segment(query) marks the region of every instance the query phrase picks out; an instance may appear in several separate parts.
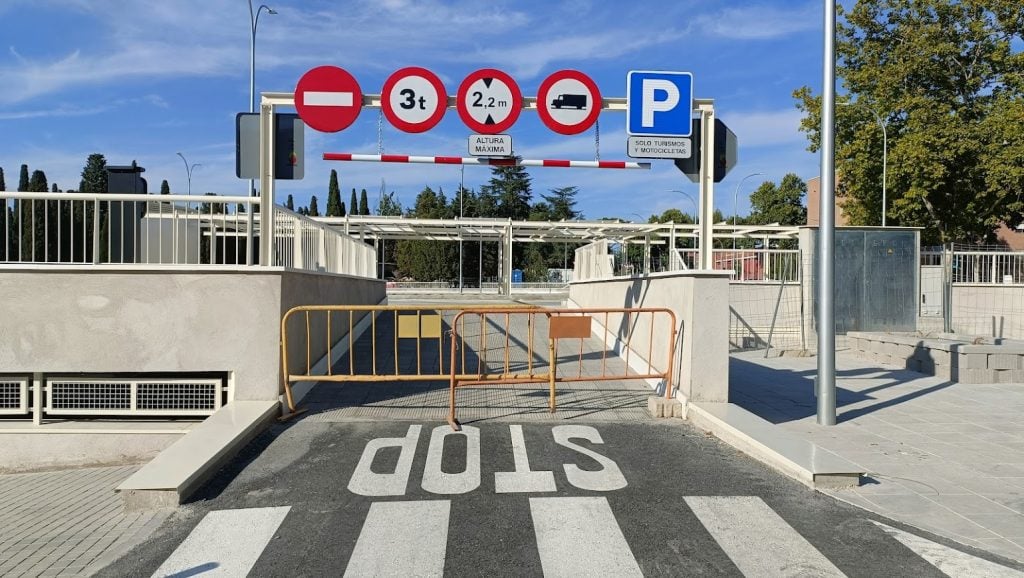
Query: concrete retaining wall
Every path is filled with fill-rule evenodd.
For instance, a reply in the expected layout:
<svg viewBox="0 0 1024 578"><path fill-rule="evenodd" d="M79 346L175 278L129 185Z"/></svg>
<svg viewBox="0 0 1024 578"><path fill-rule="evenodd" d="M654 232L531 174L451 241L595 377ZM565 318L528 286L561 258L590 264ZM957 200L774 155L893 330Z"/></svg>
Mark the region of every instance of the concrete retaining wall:
<svg viewBox="0 0 1024 578"><path fill-rule="evenodd" d="M0 367L10 373L113 372L227 372L233 375L233 400L275 400L280 392L280 320L283 312L295 304L376 304L384 299L384 283L378 280L272 269L240 269L228 271L121 270L48 267L31 270L5 271L0 277L0 293L3 297L3 322L0 326ZM348 324L339 320L336 336L341 338ZM318 358L326 349L326 342L312 352Z"/></svg>
<svg viewBox="0 0 1024 578"><path fill-rule="evenodd" d="M729 271L683 271L655 274L640 278L617 278L575 282L570 285L570 301L583 308L623 308L662 307L672 309L676 316L678 337L674 367L674 379L678 392L688 400L720 402L728 401L729 309ZM634 352L647 354L650 331L648 327L634 327ZM653 348L654 354L667 350L667 330L656 330ZM618 319L610 319L610 328L621 339L625 337L624 326Z"/></svg>

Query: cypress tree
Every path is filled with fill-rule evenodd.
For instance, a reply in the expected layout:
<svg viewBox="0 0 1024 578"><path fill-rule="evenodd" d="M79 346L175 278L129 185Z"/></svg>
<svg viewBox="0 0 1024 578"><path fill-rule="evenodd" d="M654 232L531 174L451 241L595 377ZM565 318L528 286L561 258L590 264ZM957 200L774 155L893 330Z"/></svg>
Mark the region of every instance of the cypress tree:
<svg viewBox="0 0 1024 578"><path fill-rule="evenodd" d="M340 191L338 181L337 171L332 169L330 174L329 187L327 199L326 216L333 217L342 215L341 208Z"/></svg>
<svg viewBox="0 0 1024 578"><path fill-rule="evenodd" d="M292 194L289 194L286 199L285 206L288 210L292 210L293 211L295 210L294 206L294 202Z"/></svg>
<svg viewBox="0 0 1024 578"><path fill-rule="evenodd" d="M360 197L359 212L360 215L370 215L370 210L369 208L367 191L362 188Z"/></svg>
<svg viewBox="0 0 1024 578"><path fill-rule="evenodd" d="M318 207L318 203L317 196L313 195L310 202L308 213L309 216L320 216Z"/></svg>
<svg viewBox="0 0 1024 578"><path fill-rule="evenodd" d="M170 190L168 181L165 179L163 179L160 188L160 194L162 195L166 195L170 194Z"/></svg>
<svg viewBox="0 0 1024 578"><path fill-rule="evenodd" d="M359 215L358 208L358 204L355 187L353 188L351 194L350 201L348 207L352 215Z"/></svg>
<svg viewBox="0 0 1024 578"><path fill-rule="evenodd" d="M29 192L29 175L28 168L27 164L21 165L19 179L18 192Z"/></svg>

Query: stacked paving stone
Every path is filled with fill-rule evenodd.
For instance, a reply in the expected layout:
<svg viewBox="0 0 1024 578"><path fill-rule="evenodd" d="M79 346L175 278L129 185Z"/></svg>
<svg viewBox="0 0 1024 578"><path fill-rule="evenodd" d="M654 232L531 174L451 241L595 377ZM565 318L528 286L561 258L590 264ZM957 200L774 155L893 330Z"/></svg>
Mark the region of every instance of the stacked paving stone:
<svg viewBox="0 0 1024 578"><path fill-rule="evenodd" d="M916 336L885 333L859 332L849 332L847 336L849 348L856 355L881 364L899 366L914 371L968 384L1024 383L1024 342L975 343L951 334L943 334L935 338L924 338Z"/></svg>

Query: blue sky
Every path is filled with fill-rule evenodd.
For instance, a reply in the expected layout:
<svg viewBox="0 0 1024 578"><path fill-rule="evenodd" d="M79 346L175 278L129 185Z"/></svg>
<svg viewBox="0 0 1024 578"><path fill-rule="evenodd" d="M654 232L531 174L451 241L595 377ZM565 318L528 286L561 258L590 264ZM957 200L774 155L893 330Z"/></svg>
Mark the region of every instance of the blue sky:
<svg viewBox="0 0 1024 578"><path fill-rule="evenodd" d="M625 96L626 73L631 70L673 70L693 72L695 97L715 99L716 113L738 135L740 164L716 188L716 207L731 215L736 184L748 173L766 173L746 180L739 193L739 214L748 211L747 195L765 178L777 181L791 171L806 180L818 174L819 158L807 151L791 92L804 84L820 93L822 3L798 0L756 2L676 0L635 0L628 3L599 0L535 1L269 0L277 15L261 15L257 34L256 91L292 91L305 70L327 63L344 68L356 77L365 93L378 93L389 74L406 66L423 66L438 74L451 95L468 74L480 68L497 68L511 74L525 95L533 96L546 76L565 67L580 70L594 79L605 97ZM186 168L175 152L200 165L192 175L192 193L245 194L246 182L235 178L234 114L249 110L249 8L245 0L178 0L162 2L123 0L2 0L0 10L4 31L0 55L0 161L9 189L16 188L20 164L42 170L63 189L76 188L88 153L103 152L110 164L140 163L154 193L165 178L174 192L186 192ZM303 205L313 193L324 202L330 169L338 169L345 201L351 188L367 189L374 204L383 178L405 207L425 185L452 194L460 181L459 167L319 161L322 152L377 153L378 109L364 109L355 124L340 133L324 134L306 128L306 179L278 182L279 203L289 192ZM588 218L615 216L632 219L676 207L692 213L692 204L670 189L682 189L696 199L698 189L667 160L659 160L650 171L531 168L535 196L559 186L579 186L578 206ZM568 138L547 129L535 113L525 111L511 130L517 152L527 158L594 159L594 130ZM470 131L451 109L435 129L419 135L405 134L384 121L383 144L386 153L463 156ZM605 112L600 117L600 151L602 160L625 160L625 113ZM466 187L476 188L490 177L486 167L466 167Z"/></svg>

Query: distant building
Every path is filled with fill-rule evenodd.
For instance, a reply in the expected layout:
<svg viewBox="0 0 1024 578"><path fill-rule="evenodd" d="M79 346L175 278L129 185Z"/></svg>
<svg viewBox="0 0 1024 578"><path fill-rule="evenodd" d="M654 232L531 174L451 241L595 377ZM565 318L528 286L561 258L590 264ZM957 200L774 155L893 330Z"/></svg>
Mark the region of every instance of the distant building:
<svg viewBox="0 0 1024 578"><path fill-rule="evenodd" d="M1024 251L1024 231L1020 230L1019 226L1016 230L1009 227L1005 224L1001 224L995 231L998 242L1007 246L1010 250L1017 251Z"/></svg>
<svg viewBox="0 0 1024 578"><path fill-rule="evenodd" d="M818 226L819 224L820 177L813 177L807 181L807 226ZM845 226L849 224L848 219L843 210L841 204L842 199L837 196L835 200L835 226Z"/></svg>

